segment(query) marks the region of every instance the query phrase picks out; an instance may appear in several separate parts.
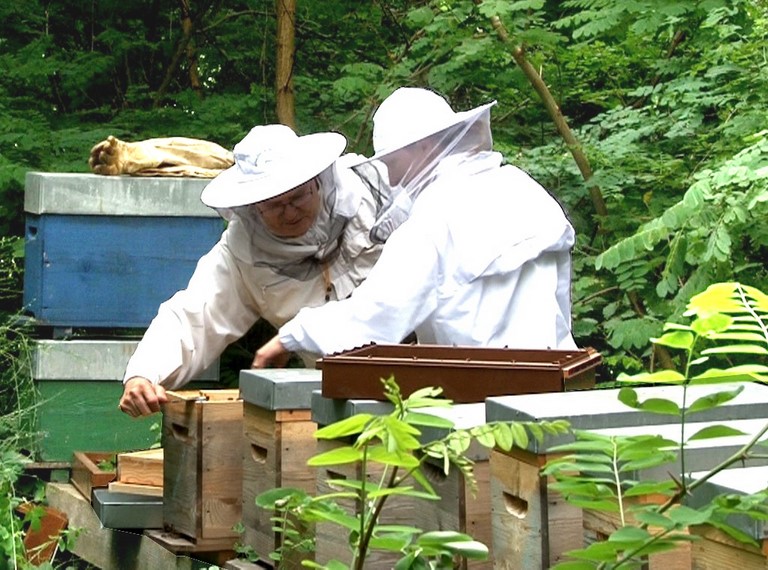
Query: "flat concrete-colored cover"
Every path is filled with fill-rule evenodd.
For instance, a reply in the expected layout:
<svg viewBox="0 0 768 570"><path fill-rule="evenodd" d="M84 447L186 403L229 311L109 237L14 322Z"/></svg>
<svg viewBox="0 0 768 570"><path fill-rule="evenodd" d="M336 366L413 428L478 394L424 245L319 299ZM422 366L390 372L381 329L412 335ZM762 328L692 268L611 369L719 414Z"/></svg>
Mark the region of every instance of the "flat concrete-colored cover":
<svg viewBox="0 0 768 570"><path fill-rule="evenodd" d="M244 402L269 410L304 409L310 409L312 402L312 392L321 388L321 371L316 369L296 368L241 370L239 378L240 396Z"/></svg>
<svg viewBox="0 0 768 570"><path fill-rule="evenodd" d="M110 176L78 173L27 172L25 183L25 212L32 214L52 214L118 216L163 216L218 217L217 212L205 206L200 200L201 191L211 180L191 178Z"/></svg>

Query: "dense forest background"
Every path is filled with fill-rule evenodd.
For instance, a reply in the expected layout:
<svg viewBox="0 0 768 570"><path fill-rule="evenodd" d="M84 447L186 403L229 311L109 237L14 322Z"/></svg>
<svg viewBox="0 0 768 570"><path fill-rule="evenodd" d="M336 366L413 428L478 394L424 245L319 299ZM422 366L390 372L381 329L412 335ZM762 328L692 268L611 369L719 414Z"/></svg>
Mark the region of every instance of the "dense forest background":
<svg viewBox="0 0 768 570"><path fill-rule="evenodd" d="M614 370L629 371L675 364L665 352L650 353L648 339L660 334L663 321L681 316L688 299L714 281L736 280L767 291L768 111L768 0L370 0L297 1L295 23L295 62L291 73L297 131L339 130L349 138L348 150L370 154L371 115L382 98L400 85L428 86L444 94L458 111L497 99L492 118L496 148L511 162L527 170L563 202L578 232L574 253L574 332L580 346L595 346ZM128 140L175 135L209 139L231 149L254 125L275 122L276 3L257 0L4 0L0 5L0 232L0 270L16 284L0 292L4 311L19 311L23 242L23 190L26 171L86 172L89 148L110 134ZM550 94L563 116L545 103Z"/></svg>

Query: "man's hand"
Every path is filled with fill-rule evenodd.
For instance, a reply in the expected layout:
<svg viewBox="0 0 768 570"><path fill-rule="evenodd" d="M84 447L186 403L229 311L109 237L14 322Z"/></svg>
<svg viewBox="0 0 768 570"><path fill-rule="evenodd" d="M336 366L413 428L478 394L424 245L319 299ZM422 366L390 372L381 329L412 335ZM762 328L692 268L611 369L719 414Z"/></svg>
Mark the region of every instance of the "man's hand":
<svg viewBox="0 0 768 570"><path fill-rule="evenodd" d="M146 416L160 411L162 403L168 402L165 389L161 386L152 384L148 379L141 377L133 377L126 382L124 386L124 392L119 404L119 408L125 413L133 417Z"/></svg>
<svg viewBox="0 0 768 570"><path fill-rule="evenodd" d="M284 347L280 341L277 335L261 347L256 353L252 365L252 369L265 368L271 365L275 367L283 367L287 364L290 354Z"/></svg>

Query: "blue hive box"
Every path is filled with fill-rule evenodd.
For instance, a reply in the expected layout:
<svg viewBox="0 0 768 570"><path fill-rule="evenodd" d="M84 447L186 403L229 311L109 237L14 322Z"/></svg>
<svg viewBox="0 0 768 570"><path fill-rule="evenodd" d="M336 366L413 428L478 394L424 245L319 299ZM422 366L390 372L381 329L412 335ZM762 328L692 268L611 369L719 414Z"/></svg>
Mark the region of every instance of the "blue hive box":
<svg viewBox="0 0 768 570"><path fill-rule="evenodd" d="M25 184L25 212L26 218L24 306L39 324L61 327L146 327L155 315L159 305L187 284L199 259L218 241L225 224L216 213L202 204L199 197L208 180L189 178L155 178L85 174L28 172Z"/></svg>

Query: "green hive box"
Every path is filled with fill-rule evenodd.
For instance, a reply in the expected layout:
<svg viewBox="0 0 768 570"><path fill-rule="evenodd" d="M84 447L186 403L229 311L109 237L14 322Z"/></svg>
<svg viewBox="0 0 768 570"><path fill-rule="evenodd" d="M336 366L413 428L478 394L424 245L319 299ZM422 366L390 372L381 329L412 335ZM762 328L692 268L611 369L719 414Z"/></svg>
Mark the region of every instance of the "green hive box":
<svg viewBox="0 0 768 570"><path fill-rule="evenodd" d="M131 340L40 340L35 343L32 362L32 373L38 393L37 426L41 436L35 458L38 462L70 462L74 451L95 451L118 452L148 448L159 439L159 431L154 431L151 426L162 422L159 414L139 419L131 418L117 408L122 391L122 378L127 362L139 342ZM218 361L197 378L191 386L195 388L217 387L218 376Z"/></svg>

